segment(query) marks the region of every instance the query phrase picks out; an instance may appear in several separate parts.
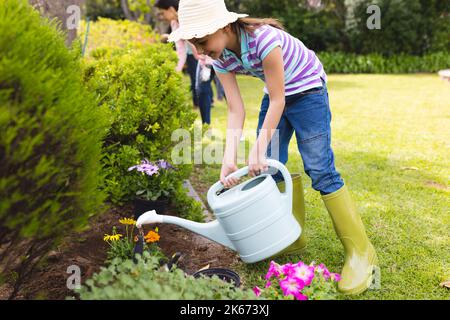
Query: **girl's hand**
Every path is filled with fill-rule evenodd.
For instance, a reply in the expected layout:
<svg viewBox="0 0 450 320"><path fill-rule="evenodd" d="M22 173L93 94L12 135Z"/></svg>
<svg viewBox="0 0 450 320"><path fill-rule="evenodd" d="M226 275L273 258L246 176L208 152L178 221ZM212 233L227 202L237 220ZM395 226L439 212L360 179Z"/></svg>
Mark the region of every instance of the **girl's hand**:
<svg viewBox="0 0 450 320"><path fill-rule="evenodd" d="M168 41L169 34L162 34L160 37L160 41L163 43L167 43Z"/></svg>
<svg viewBox="0 0 450 320"><path fill-rule="evenodd" d="M234 177L231 177L227 179L226 178L228 175L238 170L238 169L235 163L230 164L224 163L222 165L220 176L220 181L223 185L226 188L230 188L235 185L239 184L239 179Z"/></svg>
<svg viewBox="0 0 450 320"><path fill-rule="evenodd" d="M248 162L249 170L249 176L252 177L256 176L266 171L268 171L268 165L267 160L264 154L259 153L256 148L253 148L249 156Z"/></svg>

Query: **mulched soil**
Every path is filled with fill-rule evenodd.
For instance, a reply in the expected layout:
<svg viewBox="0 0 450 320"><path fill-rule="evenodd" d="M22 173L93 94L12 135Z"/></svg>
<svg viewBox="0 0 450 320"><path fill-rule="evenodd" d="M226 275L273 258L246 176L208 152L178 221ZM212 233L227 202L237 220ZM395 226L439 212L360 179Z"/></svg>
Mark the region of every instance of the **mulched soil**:
<svg viewBox="0 0 450 320"><path fill-rule="evenodd" d="M113 208L103 214L93 218L89 225L89 229L81 233L75 233L68 235L62 245L55 250L49 253L47 261L39 270L35 270L27 284L19 292L16 299L64 299L69 296L73 296L72 290L67 289L66 283L69 276L66 269L72 265L78 265L81 270L81 276L82 282L88 279L104 265L108 245L102 240L105 233L110 234L113 226L119 227L119 218L132 216L132 207L125 208ZM160 239L159 244L164 254L169 257L178 252L182 253L181 259L177 262L178 267L190 274L208 265L212 268L217 267L231 268L238 260L238 256L232 251L225 247L177 226L165 224L156 225L159 229ZM8 299L11 289L7 284L0 287L0 299ZM166 214L175 215L174 210L169 208Z"/></svg>

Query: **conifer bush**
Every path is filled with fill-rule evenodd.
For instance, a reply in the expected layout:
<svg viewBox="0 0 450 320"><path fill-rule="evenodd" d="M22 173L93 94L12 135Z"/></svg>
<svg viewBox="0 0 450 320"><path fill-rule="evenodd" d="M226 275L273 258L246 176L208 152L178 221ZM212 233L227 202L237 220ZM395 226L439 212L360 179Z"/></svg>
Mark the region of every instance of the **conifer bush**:
<svg viewBox="0 0 450 320"><path fill-rule="evenodd" d="M44 19L24 0L4 0L0 6L0 200L0 245L5 244L0 252L0 273L14 266L8 256L20 252L15 245L21 239L28 239L29 244L25 247L18 273L18 279L31 269L26 266L38 260L42 253L57 238L70 230L84 228L89 217L97 212L104 199L103 193L98 188L102 180L101 171L101 144L107 129L106 116L96 104L93 96L85 89L81 74L79 50L68 50L64 43L64 35L57 29L56 22Z"/></svg>

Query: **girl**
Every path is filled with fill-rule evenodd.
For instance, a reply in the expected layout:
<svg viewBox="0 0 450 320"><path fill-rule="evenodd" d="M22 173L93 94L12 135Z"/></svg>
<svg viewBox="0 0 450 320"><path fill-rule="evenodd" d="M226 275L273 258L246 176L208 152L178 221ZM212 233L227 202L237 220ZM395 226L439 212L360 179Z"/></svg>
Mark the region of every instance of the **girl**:
<svg viewBox="0 0 450 320"><path fill-rule="evenodd" d="M228 11L223 0L181 0L178 15L180 28L170 34L169 41L188 40L197 47L198 52L206 54L215 60L213 66L224 88L228 106L228 126L225 149L220 178L224 187L230 187L238 183L237 178L226 178L236 170L236 158L238 142L242 131L245 115L244 107L236 79L236 74L246 74L260 78L265 82L264 95L261 106L257 131L257 139L249 155L248 163L250 176L255 176L268 169L265 153L269 158L275 150L270 144L276 128L279 136L279 162L286 163L288 159L288 145L295 131L299 151L303 161L305 171L312 180L312 187L321 193L325 205L332 219L334 228L344 247L345 260L338 286L341 291L347 294L357 294L367 290L372 280L372 273L377 261L376 253L366 234L363 224L353 205L347 189L334 164L334 157L331 145L331 116L326 85L327 77L322 65L312 50L307 49L301 41L284 31L279 23L272 19L255 19ZM304 218L296 210L295 205L303 195L298 194L300 188L294 188L293 212L301 225ZM302 235L286 252L297 252L304 247L305 241ZM280 180L278 174L275 179Z"/></svg>

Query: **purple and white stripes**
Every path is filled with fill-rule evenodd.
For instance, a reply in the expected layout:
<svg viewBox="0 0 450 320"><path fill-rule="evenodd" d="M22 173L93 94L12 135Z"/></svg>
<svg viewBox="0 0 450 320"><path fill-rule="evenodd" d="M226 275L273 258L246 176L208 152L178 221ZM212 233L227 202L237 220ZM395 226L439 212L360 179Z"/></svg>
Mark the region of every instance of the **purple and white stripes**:
<svg viewBox="0 0 450 320"><path fill-rule="evenodd" d="M293 95L313 88L322 86L322 79L327 82L327 76L321 63L313 51L308 49L300 40L292 36L286 32L268 25L264 25L259 28L252 34L241 30L241 57L239 58L229 50L225 49L220 59L214 61L213 65L216 72L222 73L231 72L241 74L252 75L261 79L264 81L264 73L262 61L272 50L278 46L282 48L283 54L285 78L285 92L286 96ZM263 92L268 93L266 86Z"/></svg>

